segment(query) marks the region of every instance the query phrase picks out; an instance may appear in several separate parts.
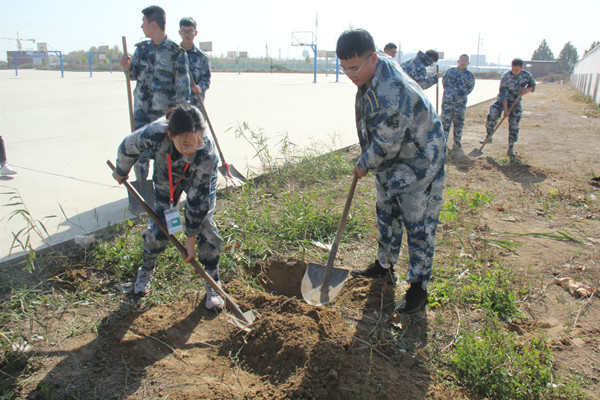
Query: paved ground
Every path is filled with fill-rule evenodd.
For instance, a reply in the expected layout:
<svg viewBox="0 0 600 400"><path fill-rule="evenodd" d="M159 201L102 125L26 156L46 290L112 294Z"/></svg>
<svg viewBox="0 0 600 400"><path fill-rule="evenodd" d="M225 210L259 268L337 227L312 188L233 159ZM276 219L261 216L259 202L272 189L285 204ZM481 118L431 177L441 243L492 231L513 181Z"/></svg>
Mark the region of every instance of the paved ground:
<svg viewBox="0 0 600 400"><path fill-rule="evenodd" d="M19 245L11 250L14 234L28 227L27 220L21 215L14 215L15 211L26 210L30 220L40 221L47 230L43 240L32 232L28 235L35 249L71 240L77 235L92 233L130 217L127 211L128 200L125 188L114 183L106 163L107 158L114 161L118 144L129 131L125 78L121 72L110 73L68 72L61 79L60 72L20 70L18 77L13 70L1 70L0 75L0 134L4 138L9 162L19 173L12 177L0 177L0 200L4 206L0 210L0 262L23 255ZM260 167L255 151L249 143L234 134L235 128L246 121L254 131L262 130L270 140L270 147L277 150L279 140L287 135L290 141L302 147L341 148L357 142L353 106L356 87L342 75L337 83L335 74L319 75L315 84L312 74L248 74L214 73L211 88L207 94L206 107L227 161L246 175ZM469 98L470 106L496 96L499 81L478 81L474 92ZM434 102L436 95L434 86L426 92ZM23 205L11 205L19 200Z"/></svg>

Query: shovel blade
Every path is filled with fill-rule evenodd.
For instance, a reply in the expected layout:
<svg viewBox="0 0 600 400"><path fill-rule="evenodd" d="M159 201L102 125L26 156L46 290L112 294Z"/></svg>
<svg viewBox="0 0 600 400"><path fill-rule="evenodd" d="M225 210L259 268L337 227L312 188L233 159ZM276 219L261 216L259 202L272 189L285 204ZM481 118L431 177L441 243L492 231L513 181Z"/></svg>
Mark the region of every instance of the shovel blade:
<svg viewBox="0 0 600 400"><path fill-rule="evenodd" d="M236 187L244 185L246 183L246 179L234 166L230 165L221 165L217 167L218 170L225 179L230 182Z"/></svg>
<svg viewBox="0 0 600 400"><path fill-rule="evenodd" d="M348 275L349 271L344 269L335 268L312 263L308 265L302 280L301 289L302 295L305 301L309 304L318 306L326 304L336 298L342 289Z"/></svg>
<svg viewBox="0 0 600 400"><path fill-rule="evenodd" d="M476 158L481 156L484 153L480 150L482 149L473 149L468 155L468 156Z"/></svg>
<svg viewBox="0 0 600 400"><path fill-rule="evenodd" d="M152 208L154 208L154 195L153 180L144 180L142 181L132 181L131 184L142 197L148 205ZM129 210L134 214L140 214L146 211L144 209L140 204L134 196L128 191L129 201Z"/></svg>

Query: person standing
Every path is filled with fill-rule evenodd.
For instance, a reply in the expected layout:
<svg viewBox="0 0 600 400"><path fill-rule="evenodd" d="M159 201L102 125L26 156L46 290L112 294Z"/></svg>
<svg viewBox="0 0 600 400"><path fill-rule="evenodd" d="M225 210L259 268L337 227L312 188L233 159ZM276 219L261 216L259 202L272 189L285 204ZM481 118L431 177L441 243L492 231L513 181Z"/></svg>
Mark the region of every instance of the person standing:
<svg viewBox="0 0 600 400"><path fill-rule="evenodd" d="M401 64L402 69L415 81L420 85L423 90L427 89L437 83L441 73L438 72L429 77L426 76L427 74L426 68L439 60L439 55L437 51L433 50L429 50L424 53L420 50L415 57Z"/></svg>
<svg viewBox="0 0 600 400"><path fill-rule="evenodd" d="M204 52L194 45L194 40L197 35L197 25L195 20L190 17L185 17L180 20L179 24L180 28L179 33L182 39L181 47L185 49L188 57L190 78L191 78L191 89L193 93L191 96L191 103L197 107L201 107L196 94L200 95L204 101L206 92L210 86L211 74L209 58Z"/></svg>
<svg viewBox="0 0 600 400"><path fill-rule="evenodd" d="M153 179L155 188L154 193L154 210L166 226L185 226L185 247L188 252L184 262L190 262L196 253L199 262L203 264L207 273L220 285L219 274L220 251L223 243L214 220L218 160L214 143L205 135L207 124L199 109L188 103L184 103L171 110L164 116L151 123L144 126L126 137L119 146L113 178L121 184L126 180L131 169L143 152L151 150L155 156ZM153 221L149 220L147 229L143 234L144 245L142 266L138 270L134 290L134 294L145 294L149 292L158 257L165 249L170 240ZM223 309L224 301L210 285L206 284L207 297L205 305L207 309ZM179 210L177 204L184 191L186 195L184 219L186 224L181 223ZM167 218L171 224L166 224Z"/></svg>
<svg viewBox="0 0 600 400"><path fill-rule="evenodd" d="M408 315L424 308L427 301L427 287L431 277L435 243L435 236L441 208L445 174L446 144L441 124L434 108L418 85L403 72L398 63L382 53L376 53L373 37L364 29L351 29L342 33L337 42L336 52L343 70L350 80L358 87L355 106L358 136L362 152L352 172L362 179L369 171L375 174L378 238L378 250L377 259L365 269L350 271L354 277L395 279L394 266L398 262L404 229L407 231L409 263L406 280L411 284L403 299L398 305L397 310Z"/></svg>
<svg viewBox="0 0 600 400"><path fill-rule="evenodd" d="M157 6L150 6L142 10L143 20L141 27L146 37L150 39L136 44L136 48L132 57L126 54L120 59L120 64L123 69L128 72L131 80L137 81L134 91L134 126L135 130L163 116L168 109L180 103L189 102L190 98L190 79L188 71L189 66L186 52L183 48L168 38L165 32L166 18L164 10ZM147 179L150 154L144 154L139 159L141 174L139 180Z"/></svg>
<svg viewBox="0 0 600 400"><path fill-rule="evenodd" d="M17 174L17 172L12 169L7 163L7 159L6 154L4 143L2 136L0 136L0 174L1 176L5 176Z"/></svg>
<svg viewBox="0 0 600 400"><path fill-rule="evenodd" d="M461 141L466 113L466 107L468 95L473 91L475 84L475 78L471 72L466 69L470 62L468 55L462 54L459 58L457 67L449 69L444 75L442 79L444 90L442 102L442 111L441 118L446 141L448 141L450 128L453 124L453 151L462 147Z"/></svg>
<svg viewBox="0 0 600 400"><path fill-rule="evenodd" d="M495 102L490 106L489 113L487 117L486 127L487 135L485 140L490 143L492 133L501 114L508 118L509 124L509 132L507 156L511 158L517 157L514 151L514 144L518 141L519 125L522 114L521 101L522 96L535 90L536 83L532 75L527 71L523 69L523 60L516 58L511 61L511 70L506 72L501 79L499 93Z"/></svg>
<svg viewBox="0 0 600 400"><path fill-rule="evenodd" d="M384 47L384 52L389 56L394 59L397 53L397 47L395 43L389 42Z"/></svg>

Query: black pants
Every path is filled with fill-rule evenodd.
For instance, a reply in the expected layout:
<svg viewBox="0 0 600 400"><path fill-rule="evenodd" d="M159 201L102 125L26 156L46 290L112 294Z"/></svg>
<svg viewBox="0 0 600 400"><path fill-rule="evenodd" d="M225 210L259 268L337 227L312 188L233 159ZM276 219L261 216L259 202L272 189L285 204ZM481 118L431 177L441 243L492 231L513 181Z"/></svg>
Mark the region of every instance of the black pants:
<svg viewBox="0 0 600 400"><path fill-rule="evenodd" d="M6 162L7 161L6 156L4 144L4 142L2 138L2 136L0 136L0 165L4 165Z"/></svg>

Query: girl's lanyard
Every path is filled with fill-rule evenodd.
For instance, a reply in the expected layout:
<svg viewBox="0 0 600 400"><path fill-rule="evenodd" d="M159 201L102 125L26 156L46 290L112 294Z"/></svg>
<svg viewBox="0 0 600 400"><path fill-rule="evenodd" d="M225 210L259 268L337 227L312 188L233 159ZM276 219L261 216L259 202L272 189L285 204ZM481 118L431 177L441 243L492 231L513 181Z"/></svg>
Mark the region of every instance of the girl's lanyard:
<svg viewBox="0 0 600 400"><path fill-rule="evenodd" d="M171 154L168 154L168 172L169 176L170 194L170 207L173 208L174 204L174 195L175 191L183 176L187 170L190 164L186 162L184 169L182 174L177 182L173 188L173 184L172 165L171 157Z"/></svg>

